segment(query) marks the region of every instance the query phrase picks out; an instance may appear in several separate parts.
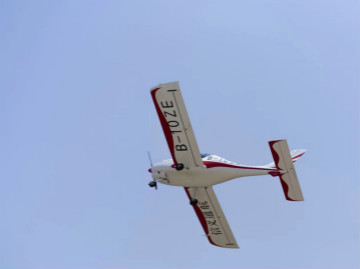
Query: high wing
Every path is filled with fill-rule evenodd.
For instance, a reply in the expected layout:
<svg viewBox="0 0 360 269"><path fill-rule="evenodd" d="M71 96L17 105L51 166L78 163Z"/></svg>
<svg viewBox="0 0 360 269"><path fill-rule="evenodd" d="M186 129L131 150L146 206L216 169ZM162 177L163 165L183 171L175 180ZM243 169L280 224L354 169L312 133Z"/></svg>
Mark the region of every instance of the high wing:
<svg viewBox="0 0 360 269"><path fill-rule="evenodd" d="M185 106L179 86L179 82L173 82L171 83L161 84L158 86L151 89L151 95L158 115L175 165L181 163L187 168L197 166L203 166L203 164L195 137L193 131Z"/></svg>
<svg viewBox="0 0 360 269"><path fill-rule="evenodd" d="M185 187L185 190L190 200L192 200L195 194L198 204L193 206L208 239L210 243L216 246L227 248L239 248L223 212L214 192L212 187L196 188L189 188Z"/></svg>

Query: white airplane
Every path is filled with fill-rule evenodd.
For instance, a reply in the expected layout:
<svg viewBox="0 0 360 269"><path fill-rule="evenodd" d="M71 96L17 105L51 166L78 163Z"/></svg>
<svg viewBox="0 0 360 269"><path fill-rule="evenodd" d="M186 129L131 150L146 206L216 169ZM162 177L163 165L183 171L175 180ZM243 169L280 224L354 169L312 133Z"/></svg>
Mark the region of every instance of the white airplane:
<svg viewBox="0 0 360 269"><path fill-rule="evenodd" d="M286 140L269 141L269 145L274 159L272 163L262 166L250 166L237 164L211 154L200 154L199 150L180 90L178 82L171 83L161 84L151 89L151 95L167 141L172 158L153 165L150 157L151 166L149 170L153 179L148 186L157 188L157 182L164 184L183 187L190 201L210 243L218 247L231 248L239 248L214 192L212 186L221 183L240 177L264 175L279 176L286 199L290 201L304 201L293 163L307 151L302 149L290 151Z"/></svg>

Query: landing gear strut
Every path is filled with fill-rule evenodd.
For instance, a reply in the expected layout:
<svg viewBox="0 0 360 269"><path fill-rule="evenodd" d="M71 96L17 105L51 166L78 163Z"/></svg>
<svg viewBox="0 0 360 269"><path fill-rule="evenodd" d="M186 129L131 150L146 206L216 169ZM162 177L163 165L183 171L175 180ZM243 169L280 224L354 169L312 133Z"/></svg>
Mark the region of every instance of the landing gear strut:
<svg viewBox="0 0 360 269"><path fill-rule="evenodd" d="M194 188L192 197L194 198L192 200L191 198L190 205L194 206L198 204L198 200L194 197L196 197L196 194L197 188Z"/></svg>
<svg viewBox="0 0 360 269"><path fill-rule="evenodd" d="M176 163L175 169L178 171L180 171L184 169L184 165L182 163L178 163L177 165Z"/></svg>

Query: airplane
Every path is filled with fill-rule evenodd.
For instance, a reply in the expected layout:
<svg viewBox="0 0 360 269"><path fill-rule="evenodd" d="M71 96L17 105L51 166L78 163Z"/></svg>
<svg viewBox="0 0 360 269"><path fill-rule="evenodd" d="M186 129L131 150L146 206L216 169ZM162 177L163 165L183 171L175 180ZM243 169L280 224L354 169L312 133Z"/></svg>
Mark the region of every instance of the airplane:
<svg viewBox="0 0 360 269"><path fill-rule="evenodd" d="M172 158L153 165L149 154L151 167L148 171L152 174L153 179L148 186L157 188L157 183L183 187L210 243L216 246L226 248L239 248L212 187L213 186L236 178L250 176L270 175L274 177L279 177L286 199L290 201L300 201L304 200L295 169L293 163L299 159L307 150L301 149L290 151L286 140L280 140L268 141L274 162L261 166L253 166L243 165L232 162L213 154L200 153L190 121L185 106L178 82L170 82L153 87L150 91Z"/></svg>

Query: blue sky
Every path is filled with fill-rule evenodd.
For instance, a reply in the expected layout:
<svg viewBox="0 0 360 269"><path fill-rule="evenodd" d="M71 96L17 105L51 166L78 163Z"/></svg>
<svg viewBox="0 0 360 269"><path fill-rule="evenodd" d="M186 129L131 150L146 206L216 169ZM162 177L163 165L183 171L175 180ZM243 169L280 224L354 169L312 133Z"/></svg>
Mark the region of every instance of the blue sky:
<svg viewBox="0 0 360 269"><path fill-rule="evenodd" d="M360 32L359 1L279 1L273 0L215 1L0 1L0 180L0 268L360 268L360 195L359 174ZM200 149L241 164L260 165L273 161L267 141L287 138L290 148L305 148L309 151L295 164L305 198L304 203L293 203L285 201L279 181L269 176L238 179L214 187L241 250L220 249L209 244L183 190L179 188L161 185L157 192L146 185L151 180L146 150L150 150L155 162L171 157L148 91L152 86L170 81L179 81Z"/></svg>

